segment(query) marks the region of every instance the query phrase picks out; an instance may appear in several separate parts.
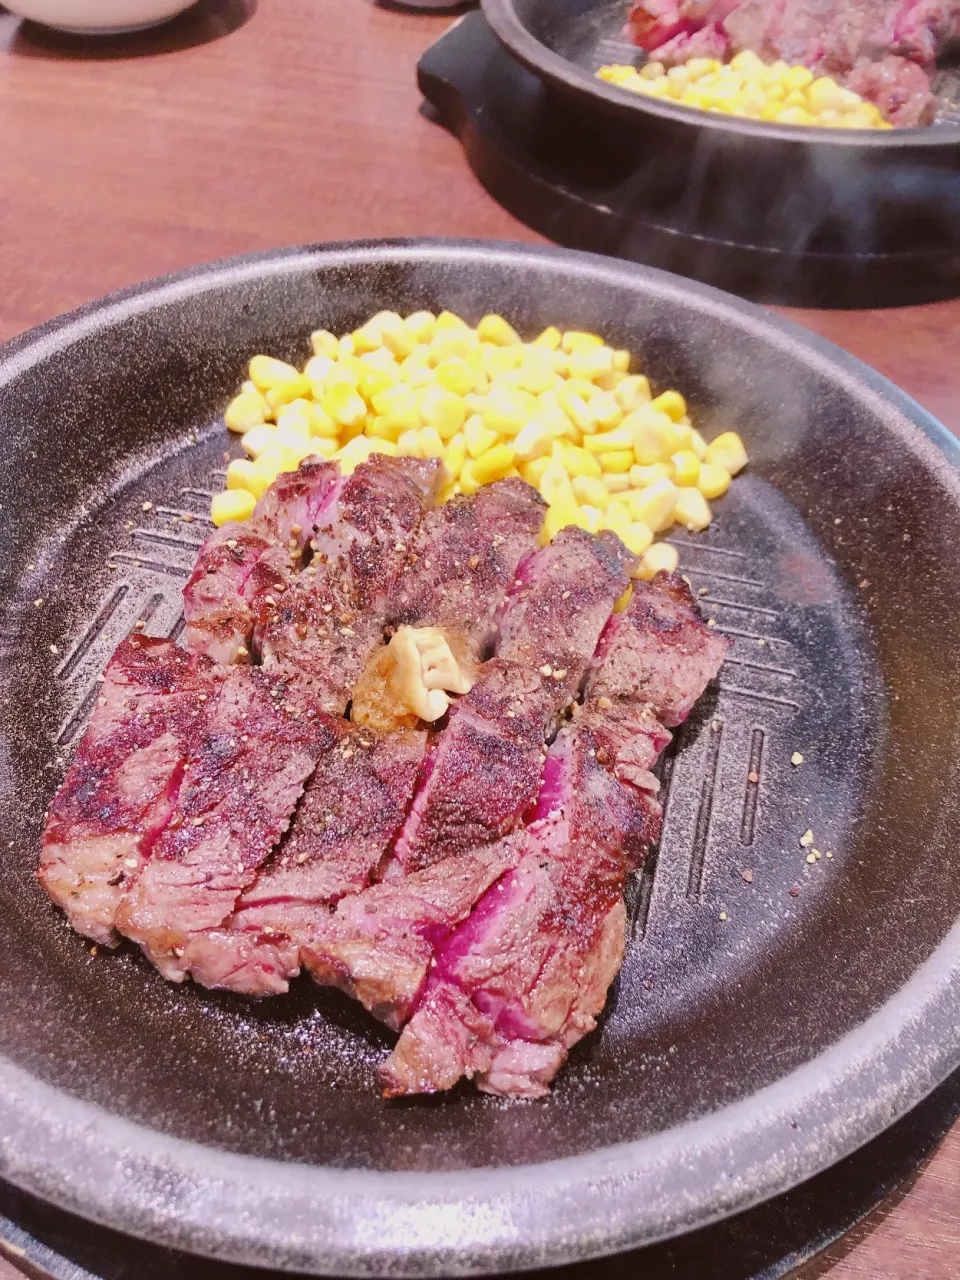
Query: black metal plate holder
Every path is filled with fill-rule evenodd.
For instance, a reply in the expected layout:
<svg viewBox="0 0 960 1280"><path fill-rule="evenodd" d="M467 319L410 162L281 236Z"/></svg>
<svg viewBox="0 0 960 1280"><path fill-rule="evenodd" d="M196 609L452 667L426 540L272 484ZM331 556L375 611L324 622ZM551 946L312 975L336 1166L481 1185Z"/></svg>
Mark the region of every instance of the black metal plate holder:
<svg viewBox="0 0 960 1280"><path fill-rule="evenodd" d="M527 225L563 246L595 251L670 270L762 302L804 306L869 307L913 304L960 295L960 144L896 152L850 166L847 153L809 150L807 163L796 166L794 152L773 141L766 146L724 131L680 131L651 117L649 128L590 107L550 86L519 64L499 43L480 12L467 14L424 53L418 68L418 83L438 122L458 136L473 171L496 200Z"/></svg>

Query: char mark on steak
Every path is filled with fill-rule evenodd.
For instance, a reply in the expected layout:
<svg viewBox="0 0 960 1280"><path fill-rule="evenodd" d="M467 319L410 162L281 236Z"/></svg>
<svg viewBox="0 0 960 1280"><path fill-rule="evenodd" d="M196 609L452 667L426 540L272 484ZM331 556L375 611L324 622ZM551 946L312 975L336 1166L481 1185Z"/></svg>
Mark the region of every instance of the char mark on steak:
<svg viewBox="0 0 960 1280"><path fill-rule="evenodd" d="M660 575L650 584L637 584L629 606L607 628L580 714L556 738L544 767L535 820L527 830L520 864L485 895L469 918L439 948L422 997L382 1073L387 1096L448 1089L463 1075L475 1078L480 1089L510 1096L536 1097L544 1094L572 1045L592 1029L623 957L625 917L623 892L626 876L659 837L661 813L651 769L670 737L657 715L661 708L678 724L722 663L728 642L708 631L685 584L677 576Z"/></svg>
<svg viewBox="0 0 960 1280"><path fill-rule="evenodd" d="M257 996L283 992L300 968L300 943L313 937L339 899L364 889L403 822L426 747L426 734L420 731L382 735L368 729L355 729L342 722L330 722L335 729L330 747L323 752L284 841L263 868L255 883L240 896L232 914L220 928L193 933L183 952L182 963L197 983Z"/></svg>
<svg viewBox="0 0 960 1280"><path fill-rule="evenodd" d="M39 878L49 896L64 910L75 930L111 947L119 941L114 922L125 886L136 876L174 812L184 770L199 718L199 695L213 696L220 676L208 659L191 657L171 641L133 635L122 641L109 662L91 720L63 782L50 807L43 836Z"/></svg>
<svg viewBox="0 0 960 1280"><path fill-rule="evenodd" d="M255 605L255 643L266 668L293 675L310 684L324 709L332 714L343 714L355 684L382 635L390 592L409 555L410 541L424 512L424 502L434 502L443 473L439 461L374 456L348 476L337 481L329 501L314 522L311 539L313 558L301 573L290 573L284 583L260 594Z"/></svg>
<svg viewBox="0 0 960 1280"><path fill-rule="evenodd" d="M289 824L300 795L319 758L335 739L335 729L319 710L310 691L256 668L231 667L212 696L197 695L199 715L177 798L176 811L154 843L151 856L125 890L116 915L116 928L139 944L165 977L179 981L185 976L185 950L193 933L217 927L230 915L239 896L250 884Z"/></svg>
<svg viewBox="0 0 960 1280"><path fill-rule="evenodd" d="M486 664L472 690L460 702L429 758L429 766L396 846L395 862L387 874L415 871L505 835L516 826L537 792L542 744L554 729L561 713L574 699L614 603L627 587L626 567L633 562L617 539L609 535L595 537L575 528L566 528L547 546L531 554L520 565L499 618L499 639L496 657Z"/></svg>

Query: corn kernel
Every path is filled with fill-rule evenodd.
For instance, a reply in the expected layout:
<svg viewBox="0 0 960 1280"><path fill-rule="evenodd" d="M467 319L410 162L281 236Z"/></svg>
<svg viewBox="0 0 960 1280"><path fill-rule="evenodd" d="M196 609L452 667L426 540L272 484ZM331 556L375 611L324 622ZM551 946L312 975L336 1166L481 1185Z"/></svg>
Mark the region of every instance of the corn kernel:
<svg viewBox="0 0 960 1280"><path fill-rule="evenodd" d="M627 474L634 462L634 457L632 451L613 451L600 454L599 461L602 470L617 474Z"/></svg>
<svg viewBox="0 0 960 1280"><path fill-rule="evenodd" d="M432 312L424 310L413 313L406 318L405 323L406 327L413 337L417 344L428 345L434 335L436 324L436 318Z"/></svg>
<svg viewBox="0 0 960 1280"><path fill-rule="evenodd" d="M588 332L571 330L562 333L561 344L562 350L570 354L576 350L591 347L604 347L603 339L598 335Z"/></svg>
<svg viewBox="0 0 960 1280"><path fill-rule="evenodd" d="M515 436L537 412L540 406L535 397L526 392L504 388L494 388L486 399L481 415L486 426L502 435Z"/></svg>
<svg viewBox="0 0 960 1280"><path fill-rule="evenodd" d="M512 448L504 444L498 444L488 450L478 458L472 461L472 474L479 484L486 484L504 477L513 466L515 455Z"/></svg>
<svg viewBox="0 0 960 1280"><path fill-rule="evenodd" d="M721 467L731 475L736 475L747 465L748 457L742 440L738 433L731 431L720 433L706 448L705 458L707 462Z"/></svg>
<svg viewBox="0 0 960 1280"><path fill-rule="evenodd" d="M583 526L587 532L594 534L599 533L604 526L603 515L605 514L599 509L590 505L581 505L580 510L581 516L584 523Z"/></svg>
<svg viewBox="0 0 960 1280"><path fill-rule="evenodd" d="M619 536L626 532L632 523L630 512L625 504L617 498L610 498L604 513L606 528Z"/></svg>
<svg viewBox="0 0 960 1280"><path fill-rule="evenodd" d="M383 390L372 397L372 406L375 412L388 424L398 432L418 428L421 424L420 403L416 394L405 383L400 383L395 386Z"/></svg>
<svg viewBox="0 0 960 1280"><path fill-rule="evenodd" d="M608 391L599 391L588 400L587 405L593 426L607 432L621 424L624 415L617 401L612 393Z"/></svg>
<svg viewBox="0 0 960 1280"><path fill-rule="evenodd" d="M570 477L585 476L600 479L603 473L603 467L598 457L592 454L582 447L572 444L565 440L557 440L555 445L563 465Z"/></svg>
<svg viewBox="0 0 960 1280"><path fill-rule="evenodd" d="M584 437L584 448L590 452L598 455L615 451L632 451L633 445L633 438L631 432L625 425L610 431Z"/></svg>
<svg viewBox="0 0 960 1280"><path fill-rule="evenodd" d="M665 542L659 542L652 545L643 555L638 567L631 576L648 580L660 572L674 573L678 567L679 557L676 548Z"/></svg>
<svg viewBox="0 0 960 1280"><path fill-rule="evenodd" d="M440 434L434 426L424 426L417 432L417 436L422 456L426 458L440 458L444 457L445 447L444 442Z"/></svg>
<svg viewBox="0 0 960 1280"><path fill-rule="evenodd" d="M467 459L462 467L459 480L462 494L469 496L477 492L480 487L480 483L475 477L473 471L475 464L475 460Z"/></svg>
<svg viewBox="0 0 960 1280"><path fill-rule="evenodd" d="M573 489L576 497L581 504L596 507L602 511L606 509L610 500L609 491L600 479L588 476L577 476L572 479Z"/></svg>
<svg viewBox="0 0 960 1280"><path fill-rule="evenodd" d="M409 429L402 432L397 439L398 456L409 457L422 457L418 429Z"/></svg>
<svg viewBox="0 0 960 1280"><path fill-rule="evenodd" d="M605 486L611 494L623 494L632 487L629 473L622 474L603 473L601 477Z"/></svg>
<svg viewBox="0 0 960 1280"><path fill-rule="evenodd" d="M684 397L678 392L674 390L669 390L654 398L651 407L665 414L674 422L678 422L687 415L687 406Z"/></svg>
<svg viewBox="0 0 960 1280"><path fill-rule="evenodd" d="M527 351L517 370L519 388L537 396L553 387L555 373L550 351L530 347Z"/></svg>
<svg viewBox="0 0 960 1280"><path fill-rule="evenodd" d="M235 459L228 464L226 475L226 486L228 490L243 489L253 494L255 498L259 498L266 487L261 485L261 477L254 464L248 459Z"/></svg>
<svg viewBox="0 0 960 1280"><path fill-rule="evenodd" d="M548 505L540 537L541 544L547 544L563 528L574 525L582 528L586 526L586 521L579 507L575 501L563 499Z"/></svg>
<svg viewBox="0 0 960 1280"><path fill-rule="evenodd" d="M614 351L613 360L613 370L618 373L626 374L629 373L631 362L631 353L627 350L620 349Z"/></svg>
<svg viewBox="0 0 960 1280"><path fill-rule="evenodd" d="M467 450L471 459L475 459L498 442L499 436L497 432L485 426L482 418L478 415L473 415L465 421L464 430Z"/></svg>
<svg viewBox="0 0 960 1280"><path fill-rule="evenodd" d="M453 481L458 478L463 465L467 457L467 449L466 440L463 432L459 432L448 440L444 454L444 464L448 474Z"/></svg>
<svg viewBox="0 0 960 1280"><path fill-rule="evenodd" d="M610 373L613 369L613 351L604 345L576 347L570 354L569 375L574 378L580 378L591 382L602 375Z"/></svg>
<svg viewBox="0 0 960 1280"><path fill-rule="evenodd" d="M530 462L521 464L520 471L522 479L533 487L538 489L544 472L552 460L549 456L545 455Z"/></svg>
<svg viewBox="0 0 960 1280"><path fill-rule="evenodd" d="M230 402L225 411L225 423L229 430L242 433L265 423L267 404L257 391L241 393Z"/></svg>
<svg viewBox="0 0 960 1280"><path fill-rule="evenodd" d="M299 450L293 451L278 444L274 443L260 454L254 465L269 484L273 482L279 474L298 470L302 457Z"/></svg>
<svg viewBox="0 0 960 1280"><path fill-rule="evenodd" d="M377 415L367 418L364 428L364 433L373 438L383 439L396 443L403 432L394 426L384 417Z"/></svg>
<svg viewBox="0 0 960 1280"><path fill-rule="evenodd" d="M462 397L475 389L476 377L471 365L464 357L451 357L437 364L434 374L438 385L447 391Z"/></svg>
<svg viewBox="0 0 960 1280"><path fill-rule="evenodd" d="M276 439L276 427L264 425L252 429L244 434L241 440L241 444L248 457L256 460Z"/></svg>
<svg viewBox="0 0 960 1280"><path fill-rule="evenodd" d="M303 374L313 387L324 382L336 365L336 359L325 355L315 355L304 366Z"/></svg>
<svg viewBox="0 0 960 1280"><path fill-rule="evenodd" d="M618 404L626 415L643 405L651 402L651 391L648 379L642 375L629 375L618 384L613 393Z"/></svg>
<svg viewBox="0 0 960 1280"><path fill-rule="evenodd" d="M615 604L613 610L614 614L623 612L629 604L632 597L633 587L631 583Z"/></svg>
<svg viewBox="0 0 960 1280"><path fill-rule="evenodd" d="M268 404L275 414L285 405L297 399L309 397L312 393L312 388L309 379L298 373L296 379L290 379L266 390L265 397Z"/></svg>
<svg viewBox="0 0 960 1280"><path fill-rule="evenodd" d="M555 460L551 460L549 464L544 470L538 487L541 495L546 502L551 505L561 502L566 502L576 506L576 500L570 477L562 464Z"/></svg>
<svg viewBox="0 0 960 1280"><path fill-rule="evenodd" d="M694 428L691 432L688 445L697 455L702 462L706 456L707 444L700 432Z"/></svg>
<svg viewBox="0 0 960 1280"><path fill-rule="evenodd" d="M678 449L678 435L672 419L666 413L655 408L656 401L633 411L624 419L623 427L629 434L637 464L646 466L665 461Z"/></svg>
<svg viewBox="0 0 960 1280"><path fill-rule="evenodd" d="M714 499L723 495L729 488L731 480L730 473L724 468L714 463L705 462L701 465L697 481L697 486L701 494L708 499Z"/></svg>
<svg viewBox="0 0 960 1280"><path fill-rule="evenodd" d="M673 478L675 483L680 486L696 486L700 470L700 461L694 451L687 449L675 453L671 458L673 469Z"/></svg>
<svg viewBox="0 0 960 1280"><path fill-rule="evenodd" d="M516 458L522 462L530 462L550 452L557 435L554 424L545 412L532 417L513 440L513 447Z"/></svg>
<svg viewBox="0 0 960 1280"><path fill-rule="evenodd" d="M532 345L539 347L545 347L552 351L557 351L560 347L562 335L559 329L554 326L548 326L534 340Z"/></svg>
<svg viewBox="0 0 960 1280"><path fill-rule="evenodd" d="M653 542L653 532L644 522L634 521L619 535L624 544L631 553L636 556L641 556Z"/></svg>
<svg viewBox="0 0 960 1280"><path fill-rule="evenodd" d="M350 475L362 463L366 462L374 453L386 453L392 456L396 456L398 452L397 446L393 445L386 441L371 438L364 436L357 436L342 447L333 457L338 461L342 475Z"/></svg>
<svg viewBox="0 0 960 1280"><path fill-rule="evenodd" d="M295 367L285 362L266 355L256 355L251 360L249 366L249 376L259 390L265 392L286 382L296 382L303 377Z"/></svg>
<svg viewBox="0 0 960 1280"><path fill-rule="evenodd" d="M211 520L215 526L220 527L226 523L236 521L246 521L252 514L257 501L252 494L245 489L234 489L221 492L214 497L211 504Z"/></svg>
<svg viewBox="0 0 960 1280"><path fill-rule="evenodd" d="M635 464L630 471L630 487L636 489L642 489L656 480L663 479L673 479L673 466L671 462L642 466Z"/></svg>
<svg viewBox="0 0 960 1280"><path fill-rule="evenodd" d="M674 510L674 520L691 531L700 531L708 526L712 519L712 513L707 501L698 488L685 488L680 491Z"/></svg>
<svg viewBox="0 0 960 1280"><path fill-rule="evenodd" d="M426 387L420 396L419 407L423 422L428 426L436 428L442 441L448 440L463 428L467 415L467 410L462 397L437 386Z"/></svg>
<svg viewBox="0 0 960 1280"><path fill-rule="evenodd" d="M399 361L410 355L418 343L418 337L412 332L407 323L396 313L391 312L383 314L380 325L380 336L383 347L392 354L395 359Z"/></svg>
<svg viewBox="0 0 960 1280"><path fill-rule="evenodd" d="M357 389L368 403L372 403L374 396L400 383L401 376L398 368L395 364L392 369L382 366L370 366L361 374Z"/></svg>
<svg viewBox="0 0 960 1280"><path fill-rule="evenodd" d="M279 432L283 430L297 434L305 440L309 440L311 433L311 428L313 403L305 399L298 399L282 407L277 415L276 427Z"/></svg>
<svg viewBox="0 0 960 1280"><path fill-rule="evenodd" d="M334 334L323 329L312 332L310 338L311 346L315 356L325 357L332 360L337 358L339 351L339 341Z"/></svg>
<svg viewBox="0 0 960 1280"><path fill-rule="evenodd" d="M325 413L335 422L347 428L364 422L367 412L366 404L355 388L346 382L337 382L328 386L322 398L321 405Z"/></svg>
<svg viewBox="0 0 960 1280"><path fill-rule="evenodd" d="M648 485L639 492L628 494L627 505L634 519L647 525L656 533L670 526L680 491L671 480L659 479Z"/></svg>
<svg viewBox="0 0 960 1280"><path fill-rule="evenodd" d="M575 426L582 432L591 432L595 429L587 401L579 394L567 385L559 390L557 394L559 403L561 408Z"/></svg>
<svg viewBox="0 0 960 1280"><path fill-rule="evenodd" d="M498 346L508 346L521 343L520 337L510 324L501 316L494 314L488 314L483 317L477 327L477 335L482 342L488 342Z"/></svg>
<svg viewBox="0 0 960 1280"><path fill-rule="evenodd" d="M354 354L358 355L379 349L382 345L381 330L376 316L352 333Z"/></svg>

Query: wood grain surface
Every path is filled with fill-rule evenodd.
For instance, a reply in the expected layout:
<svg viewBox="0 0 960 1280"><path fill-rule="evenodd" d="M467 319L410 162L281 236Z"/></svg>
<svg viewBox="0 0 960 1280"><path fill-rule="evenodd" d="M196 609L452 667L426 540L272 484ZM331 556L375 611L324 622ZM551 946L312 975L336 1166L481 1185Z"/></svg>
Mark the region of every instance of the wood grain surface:
<svg viewBox="0 0 960 1280"><path fill-rule="evenodd" d="M122 285L209 259L292 243L365 236L438 235L539 240L490 199L472 176L454 139L420 114L414 71L419 55L451 19L398 12L362 0L203 0L190 14L154 35L100 43L53 37L0 11L0 340ZM960 1133L956 1129L912 1186L808 1270L832 1280L953 1280L960 1275ZM839 343L894 380L960 436L960 302L874 312L790 312L793 318ZM12 1280L19 1273L0 1258L0 1280Z"/></svg>

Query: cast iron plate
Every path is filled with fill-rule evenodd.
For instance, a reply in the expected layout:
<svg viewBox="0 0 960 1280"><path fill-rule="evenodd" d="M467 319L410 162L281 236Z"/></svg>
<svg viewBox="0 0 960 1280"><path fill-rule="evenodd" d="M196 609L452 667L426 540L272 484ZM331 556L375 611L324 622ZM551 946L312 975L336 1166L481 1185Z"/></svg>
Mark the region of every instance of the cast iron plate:
<svg viewBox="0 0 960 1280"><path fill-rule="evenodd" d="M608 110L633 118L639 125L655 116L680 121L710 130L732 131L757 137L776 136L783 141L838 147L850 155L862 148L901 151L911 147L934 148L960 141L960 78L953 50L933 86L940 102L935 126L887 131L852 131L770 124L717 115L640 96L595 78L595 73L604 63L641 64L647 55L623 36L630 0L481 0L483 11L495 32L512 54L548 80L585 101L603 105Z"/></svg>
<svg viewBox="0 0 960 1280"><path fill-rule="evenodd" d="M960 1063L960 878L956 873L960 604L960 447L911 400L839 350L745 303L656 272L560 251L455 242L388 242L294 250L217 265L130 290L19 338L1 356L5 432L0 439L0 602L0 778L6 846L0 868L0 925L5 977L0 1013L0 1175L63 1208L181 1250L310 1274L451 1275L550 1265L663 1239L747 1208L830 1166L904 1114ZM580 1045L547 1102L515 1105L469 1093L385 1107L375 1096L375 1068L390 1038L345 1002L301 982L287 999L259 1004L166 984L130 949L94 955L41 896L32 875L42 814L97 691L96 676L120 635L139 619L149 633L179 633L178 593L204 533L203 514L227 445L219 415L254 351L304 358L311 328L349 329L380 307L450 306L472 320L495 308L528 333L550 322L596 329L636 353L656 384L682 387L706 432L735 423L750 443L752 466L724 501L708 534L679 539L683 565L718 625L737 641L730 662L681 737L665 774L668 816L658 860L632 889L632 944L601 1031ZM833 857L808 865L798 839L808 826Z"/></svg>

